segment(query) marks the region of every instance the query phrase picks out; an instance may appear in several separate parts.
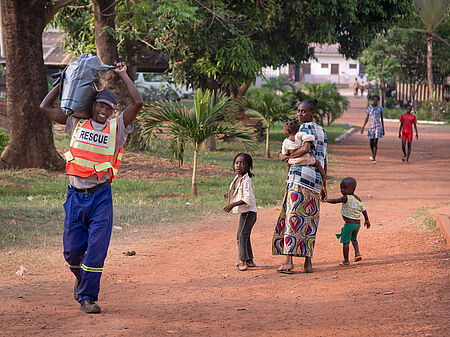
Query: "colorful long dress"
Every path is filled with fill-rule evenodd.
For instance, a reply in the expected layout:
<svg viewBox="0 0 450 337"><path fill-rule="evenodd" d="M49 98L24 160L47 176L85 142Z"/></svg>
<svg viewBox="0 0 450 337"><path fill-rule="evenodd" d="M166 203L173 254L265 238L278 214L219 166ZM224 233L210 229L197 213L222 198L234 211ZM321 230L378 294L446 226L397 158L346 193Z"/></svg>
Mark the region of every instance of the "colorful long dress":
<svg viewBox="0 0 450 337"><path fill-rule="evenodd" d="M322 179L320 174L315 166L305 166L291 165L288 176L286 188L281 211L276 224L272 242L272 255L284 255L305 256L312 257L319 220L320 204L320 193L322 185ZM304 123L299 130L316 136L312 143L310 153L318 159L324 167L327 163L327 137L322 127L314 123Z"/></svg>

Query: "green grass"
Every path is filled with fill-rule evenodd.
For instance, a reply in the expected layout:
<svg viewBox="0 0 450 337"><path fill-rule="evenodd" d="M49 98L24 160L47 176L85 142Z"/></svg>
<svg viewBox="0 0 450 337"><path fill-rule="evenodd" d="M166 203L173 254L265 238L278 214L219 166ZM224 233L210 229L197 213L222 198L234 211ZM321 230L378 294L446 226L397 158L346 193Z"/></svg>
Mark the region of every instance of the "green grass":
<svg viewBox="0 0 450 337"><path fill-rule="evenodd" d="M415 219L419 220L422 226L428 230L436 230L436 223L429 211L430 207L422 207L417 210L415 215L414 216Z"/></svg>
<svg viewBox="0 0 450 337"><path fill-rule="evenodd" d="M232 161L236 153L246 151L242 144L237 142L218 142L216 152L201 152L199 162L207 164L213 164L229 170L229 174L205 178L198 178L198 198L190 197L191 185L191 177L154 180L131 179L127 180L118 178L113 182L114 216L114 225L130 224L135 228L149 228L166 224L198 219L217 214L222 214L225 203L223 196L233 178ZM53 243L60 240L63 231L64 213L63 206L66 196L67 180L64 176L56 177L47 175L43 172L31 173L23 171L0 171L0 247L18 245L37 246ZM264 159L264 144L258 143L251 152L253 159L253 171L255 175L252 179L255 186L256 201L258 206L273 206L282 199L286 175L284 163L278 160L278 156L284 136L281 124L277 124L271 131L270 149L273 159ZM345 131L348 127L338 125L326 129L330 140L335 138L334 135ZM54 138L56 146L68 149L69 137L59 136ZM168 157L163 141L155 140L155 148L159 149L158 156ZM192 149L187 146L185 161L192 161ZM148 154L156 155L151 149Z"/></svg>

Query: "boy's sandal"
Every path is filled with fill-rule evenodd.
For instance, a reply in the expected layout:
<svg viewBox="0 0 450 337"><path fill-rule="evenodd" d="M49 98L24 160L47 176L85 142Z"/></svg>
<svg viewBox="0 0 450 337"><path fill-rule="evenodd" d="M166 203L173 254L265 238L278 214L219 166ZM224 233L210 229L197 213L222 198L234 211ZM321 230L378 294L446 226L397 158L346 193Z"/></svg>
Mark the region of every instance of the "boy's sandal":
<svg viewBox="0 0 450 337"><path fill-rule="evenodd" d="M345 264L342 262L338 265L341 267L350 267L351 266L349 262L349 264Z"/></svg>
<svg viewBox="0 0 450 337"><path fill-rule="evenodd" d="M278 267L276 271L279 273L289 274L293 274L294 273L292 269L294 268L289 269L287 268L283 265L282 265Z"/></svg>
<svg viewBox="0 0 450 337"><path fill-rule="evenodd" d="M362 260L362 256L360 255L356 256L355 255L354 261L357 262Z"/></svg>

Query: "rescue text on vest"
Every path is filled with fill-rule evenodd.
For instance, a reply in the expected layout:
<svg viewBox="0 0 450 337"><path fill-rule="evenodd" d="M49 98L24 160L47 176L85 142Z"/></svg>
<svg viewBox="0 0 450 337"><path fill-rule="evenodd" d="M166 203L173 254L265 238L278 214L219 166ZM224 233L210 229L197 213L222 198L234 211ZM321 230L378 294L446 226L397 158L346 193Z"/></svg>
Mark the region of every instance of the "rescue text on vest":
<svg viewBox="0 0 450 337"><path fill-rule="evenodd" d="M108 147L109 141L109 134L101 133L102 132L97 132L93 130L82 129L77 138L77 140L83 142L98 146L104 147Z"/></svg>

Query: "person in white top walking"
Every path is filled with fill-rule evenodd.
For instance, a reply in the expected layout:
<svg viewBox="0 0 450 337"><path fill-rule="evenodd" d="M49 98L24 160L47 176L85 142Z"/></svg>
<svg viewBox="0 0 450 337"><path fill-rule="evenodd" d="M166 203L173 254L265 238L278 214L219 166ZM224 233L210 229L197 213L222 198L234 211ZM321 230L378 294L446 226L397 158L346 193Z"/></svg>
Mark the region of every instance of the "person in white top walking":
<svg viewBox="0 0 450 337"><path fill-rule="evenodd" d="M237 174L230 186L228 193L223 196L228 199L228 203L224 208L224 212L240 213L240 219L237 234L237 240L239 255L239 261L236 265L236 270L244 271L251 267L256 266L253 260L253 254L250 239L251 231L256 221L257 215L257 210L255 201L254 188L251 178L253 175L251 171L252 167L252 157L245 153L240 153L235 156L233 163L233 169Z"/></svg>

